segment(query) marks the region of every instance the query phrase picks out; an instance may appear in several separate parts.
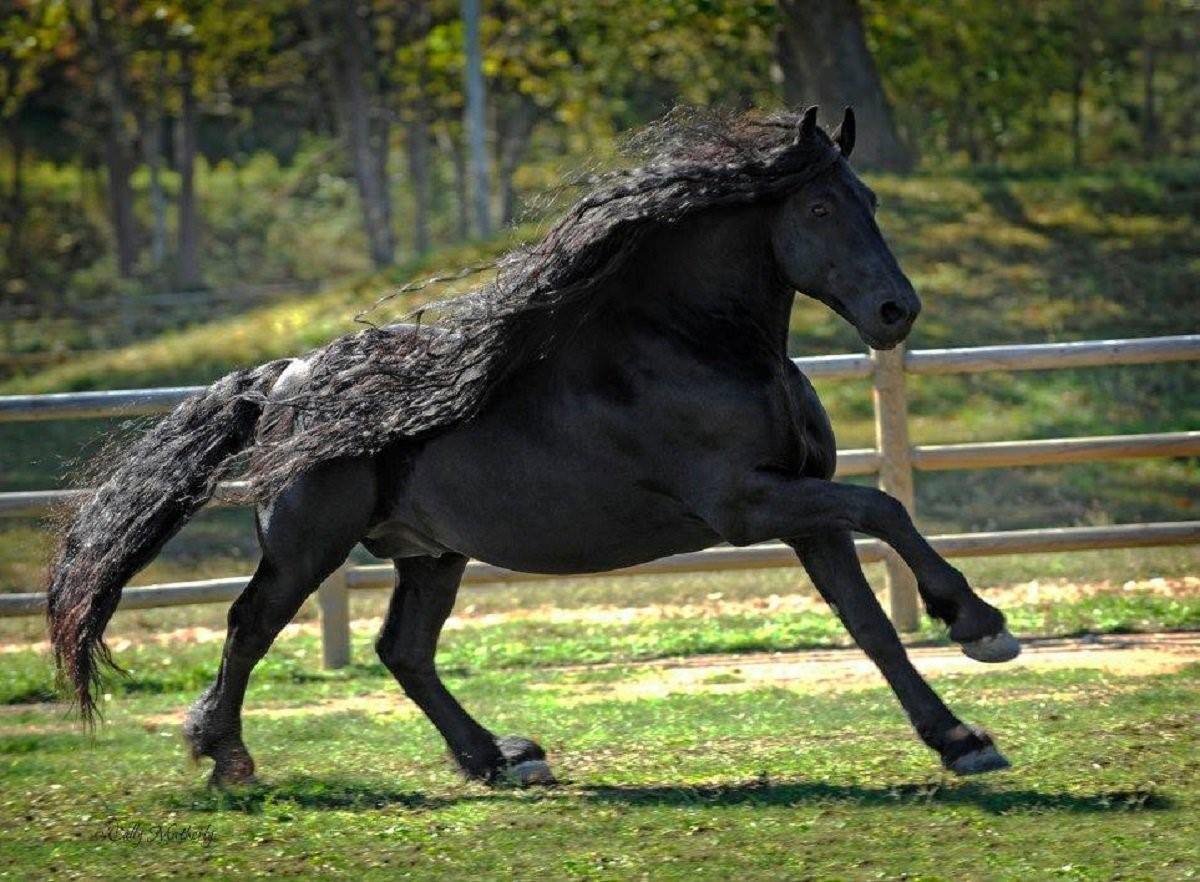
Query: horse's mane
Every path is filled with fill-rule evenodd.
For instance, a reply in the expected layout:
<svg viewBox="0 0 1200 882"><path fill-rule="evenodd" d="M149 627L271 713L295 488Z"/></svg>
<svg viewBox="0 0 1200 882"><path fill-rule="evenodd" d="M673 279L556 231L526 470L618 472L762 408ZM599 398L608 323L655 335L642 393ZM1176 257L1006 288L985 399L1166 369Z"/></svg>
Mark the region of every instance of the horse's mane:
<svg viewBox="0 0 1200 882"><path fill-rule="evenodd" d="M607 280L625 266L649 232L705 210L779 198L829 166L839 154L829 137L814 127L802 139L798 112L762 116L679 109L627 139L624 152L639 161L635 167L591 177L584 182L591 187L536 244L511 251L495 263L495 279L477 291L421 309L414 315L419 323L432 313L438 332L409 325L374 327L336 339L310 356L311 374L303 389L265 412L260 442L250 462L248 476L256 498L271 498L294 476L327 459L374 454L393 442L422 439L473 417L505 377L549 352L602 303ZM304 431L287 431L296 415L301 415Z"/></svg>

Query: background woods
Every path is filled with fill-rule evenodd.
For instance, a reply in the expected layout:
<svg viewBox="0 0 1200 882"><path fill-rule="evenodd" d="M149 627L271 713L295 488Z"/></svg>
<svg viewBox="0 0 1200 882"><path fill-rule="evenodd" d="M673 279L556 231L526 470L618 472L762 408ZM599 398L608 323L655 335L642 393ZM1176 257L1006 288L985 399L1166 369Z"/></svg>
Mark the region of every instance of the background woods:
<svg viewBox="0 0 1200 882"><path fill-rule="evenodd" d="M47 306L114 295L327 279L349 271L385 267L528 216L531 195L558 184L563 168L607 161L617 135L681 103L771 107L786 103L855 104L861 119L858 153L864 165L903 171L916 167L1089 165L1184 156L1195 149L1194 119L1200 108L1200 9L1184 0L1034 0L1018 4L940 0L582 0L567 5L534 0L487 0L479 26L489 191L481 193L470 168L464 124L464 27L458 0L268 0L250 5L229 0L5 0L0 6L0 91L4 141L0 153L0 282L5 303Z"/></svg>

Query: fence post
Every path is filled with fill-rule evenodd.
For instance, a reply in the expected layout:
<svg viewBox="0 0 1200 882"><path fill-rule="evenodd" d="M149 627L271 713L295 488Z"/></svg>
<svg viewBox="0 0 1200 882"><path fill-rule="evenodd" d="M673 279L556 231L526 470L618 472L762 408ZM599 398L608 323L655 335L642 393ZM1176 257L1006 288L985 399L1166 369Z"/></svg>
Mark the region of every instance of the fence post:
<svg viewBox="0 0 1200 882"><path fill-rule="evenodd" d="M320 585L317 593L321 627L323 665L325 669L339 669L349 664L351 653L351 641L348 586L346 577L347 565L342 565Z"/></svg>
<svg viewBox="0 0 1200 882"><path fill-rule="evenodd" d="M914 511L913 474L908 430L904 359L905 350L903 343L890 351L873 350L873 394L877 445L881 459L879 481L881 489L896 497L913 515ZM905 563L889 548L885 559L889 607L892 622L899 631L914 631L919 625L918 596L915 577Z"/></svg>

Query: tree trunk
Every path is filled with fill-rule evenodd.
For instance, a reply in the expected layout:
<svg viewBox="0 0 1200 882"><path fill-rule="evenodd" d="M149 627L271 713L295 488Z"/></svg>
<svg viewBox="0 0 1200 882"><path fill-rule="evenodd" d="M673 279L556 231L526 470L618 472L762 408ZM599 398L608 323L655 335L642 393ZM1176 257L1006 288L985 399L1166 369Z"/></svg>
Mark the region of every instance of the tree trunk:
<svg viewBox="0 0 1200 882"><path fill-rule="evenodd" d="M160 75L156 84L156 94L147 110L140 118L142 152L149 171L149 181L152 216L151 243L151 259L154 269L160 269L165 261L166 255L166 199L161 180L163 146L162 127L163 85L160 65Z"/></svg>
<svg viewBox="0 0 1200 882"><path fill-rule="evenodd" d="M1073 6L1074 18L1074 50L1072 55L1071 112L1070 127L1072 164L1077 168L1083 166L1084 158L1083 130L1084 126L1083 103L1087 74L1091 61L1090 43L1091 39L1087 5L1081 0L1076 0Z"/></svg>
<svg viewBox="0 0 1200 882"><path fill-rule="evenodd" d="M429 92L429 72L427 52L423 48L416 58L415 83L415 94L406 107L406 147L410 187L413 199L412 227L414 254L425 255L431 248L432 178L430 121L432 113ZM419 46L427 39L432 26L432 11L428 2L419 0L408 7L408 14L402 18L401 39L406 44Z"/></svg>
<svg viewBox="0 0 1200 882"><path fill-rule="evenodd" d="M1192 145L1197 107L1197 98L1200 98L1200 53L1188 53L1192 56L1185 70L1178 78L1173 98L1175 105L1185 109L1176 118L1178 152L1185 156L1193 155L1196 150Z"/></svg>
<svg viewBox="0 0 1200 882"><path fill-rule="evenodd" d="M480 0L460 0L464 27L464 47L466 55L465 85L466 99L464 121L469 147L473 203L476 222L476 234L485 238L491 235L490 189L486 144L486 97L482 66L482 51L480 41Z"/></svg>
<svg viewBox="0 0 1200 882"><path fill-rule="evenodd" d="M430 224L431 202L431 181L429 129L425 108L419 105L407 127L407 149L409 174L413 196L413 246L416 254L424 256L431 248Z"/></svg>
<svg viewBox="0 0 1200 882"><path fill-rule="evenodd" d="M782 31L778 45L780 64L784 74L785 99L792 104L820 104L830 120L840 119L843 105L854 106L858 121L858 133L854 155L856 163L889 170L908 171L915 165L916 155L899 137L891 107L867 44L858 0L778 0L782 18Z"/></svg>
<svg viewBox="0 0 1200 882"><path fill-rule="evenodd" d="M501 200L502 224L509 225L515 221L517 209L517 199L513 180L516 169L525 155L536 120L536 105L527 95L517 95L514 106L504 113L497 125L499 144L498 169L498 182Z"/></svg>
<svg viewBox="0 0 1200 882"><path fill-rule="evenodd" d="M456 239L461 242L469 237L470 229L470 205L468 196L467 171L466 157L459 139L454 137L448 126L439 126L436 131L439 151L450 158L453 171L453 185L456 203Z"/></svg>
<svg viewBox="0 0 1200 882"><path fill-rule="evenodd" d="M1083 103L1084 81L1082 66L1077 66L1073 77L1071 97L1071 143L1072 165L1077 168L1083 166Z"/></svg>
<svg viewBox="0 0 1200 882"><path fill-rule="evenodd" d="M149 168L149 180L152 215L151 246L151 257L153 268L160 269L165 261L166 253L166 200L161 178L162 158L161 118L156 115L147 122L144 145L145 158Z"/></svg>
<svg viewBox="0 0 1200 882"><path fill-rule="evenodd" d="M12 160L12 178L8 202L7 220L9 225L9 234L7 243L7 265L10 278L21 279L25 273L25 256L23 246L23 235L26 210L24 195L24 166L25 150L24 139L18 119L14 117L8 120L8 131Z"/></svg>
<svg viewBox="0 0 1200 882"><path fill-rule="evenodd" d="M108 179L108 196L116 246L118 274L127 279L133 275L137 256L136 230L133 212L133 197L130 179L133 166L126 123L126 109L128 105L120 57L113 36L109 31L99 0L92 0L91 8L94 44L101 60L100 90L107 113L107 119L104 126L103 157Z"/></svg>
<svg viewBox="0 0 1200 882"><path fill-rule="evenodd" d="M1143 158L1149 160L1155 157L1158 147L1158 124L1156 104L1155 79L1156 60L1155 49L1149 34L1149 24L1146 23L1143 37L1142 56L1143 97L1142 104L1142 140Z"/></svg>
<svg viewBox="0 0 1200 882"><path fill-rule="evenodd" d="M354 2L339 2L338 26L333 29L338 36L339 69L335 71L335 81L339 92L343 130L350 151L371 259L377 268L393 264L395 247L391 226L392 211L387 172L389 126L381 114L374 114L365 79L367 67L373 57L370 36Z"/></svg>
<svg viewBox="0 0 1200 882"><path fill-rule="evenodd" d="M116 246L118 274L123 278L132 278L136 262L137 254L132 204L132 190L130 182L131 168L124 139L111 120L105 135L103 155L107 174L108 196Z"/></svg>
<svg viewBox="0 0 1200 882"><path fill-rule="evenodd" d="M204 287L199 258L199 221L195 195L195 160L197 149L197 112L194 87L194 74L190 49L184 49L181 54L181 109L177 124L176 147L180 186L177 205L178 217L179 284L186 290Z"/></svg>

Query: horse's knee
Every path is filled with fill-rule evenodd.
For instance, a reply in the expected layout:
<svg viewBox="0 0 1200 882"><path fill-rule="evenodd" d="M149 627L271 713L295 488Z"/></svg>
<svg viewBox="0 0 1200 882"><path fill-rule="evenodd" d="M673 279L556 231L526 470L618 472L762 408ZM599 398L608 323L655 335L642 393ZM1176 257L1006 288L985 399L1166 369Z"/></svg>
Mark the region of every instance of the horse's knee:
<svg viewBox="0 0 1200 882"><path fill-rule="evenodd" d="M376 654L387 669L403 686L434 675L434 668L432 659L414 651L410 646L398 644L396 640L382 637L375 644Z"/></svg>
<svg viewBox="0 0 1200 882"><path fill-rule="evenodd" d="M304 602L317 589L322 576L292 558L278 563L264 557L250 583L234 601L228 610L227 621L228 634L227 645L232 653L239 658L259 658L266 653L278 635L293 618Z"/></svg>
<svg viewBox="0 0 1200 882"><path fill-rule="evenodd" d="M374 647L377 656L385 667L385 668L395 674L396 668L402 665L403 661L399 654L396 650L391 641L385 641L382 637L375 642Z"/></svg>
<svg viewBox="0 0 1200 882"><path fill-rule="evenodd" d="M885 492L871 488L863 488L867 495L867 503L861 517L864 526L868 527L871 532L889 533L898 531L912 524L906 508L897 498Z"/></svg>

